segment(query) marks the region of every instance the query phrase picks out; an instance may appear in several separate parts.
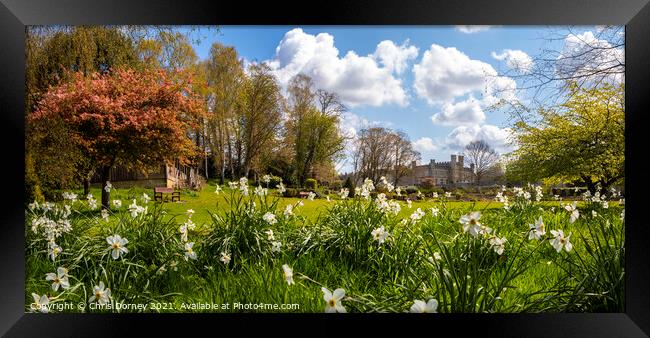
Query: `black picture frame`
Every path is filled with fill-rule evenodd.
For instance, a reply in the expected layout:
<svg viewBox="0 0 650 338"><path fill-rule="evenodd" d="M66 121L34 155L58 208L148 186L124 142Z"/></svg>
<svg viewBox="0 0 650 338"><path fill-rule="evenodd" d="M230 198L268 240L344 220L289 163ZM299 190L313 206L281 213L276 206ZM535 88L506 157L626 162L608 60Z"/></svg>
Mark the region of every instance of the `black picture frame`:
<svg viewBox="0 0 650 338"><path fill-rule="evenodd" d="M417 328L434 335L450 332L455 335L476 334L506 337L642 337L650 335L650 252L647 248L650 236L643 205L648 180L644 162L650 100L650 6L647 0L621 1L609 0L562 0L530 1L504 0L476 1L464 0L338 1L292 3L227 1L220 2L203 0L193 2L144 0L94 1L71 0L55 2L44 0L0 0L0 70L0 113L2 117L2 179L3 210L0 215L0 334L9 337L56 336L127 336L134 333L134 326L143 326L147 335L174 336L204 331L220 335L233 329L247 337L255 334L280 335L321 335L344 334L353 328L369 335L395 329L405 332ZM626 188L626 311L622 313L502 314L441 314L434 316L352 314L335 316L316 314L291 315L285 314L120 314L102 315L80 314L24 314L25 284L24 231L24 108L25 26L41 24L142 24L259 25L456 25L460 24L501 25L626 25Z"/></svg>

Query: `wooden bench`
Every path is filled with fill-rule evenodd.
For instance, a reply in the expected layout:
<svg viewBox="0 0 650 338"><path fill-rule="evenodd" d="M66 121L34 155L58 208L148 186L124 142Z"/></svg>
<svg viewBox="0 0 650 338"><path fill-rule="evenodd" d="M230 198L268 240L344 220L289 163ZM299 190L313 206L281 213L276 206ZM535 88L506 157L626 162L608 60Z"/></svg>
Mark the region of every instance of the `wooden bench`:
<svg viewBox="0 0 650 338"><path fill-rule="evenodd" d="M163 202L169 198L165 199L163 194L170 194L171 196L171 200L172 202L176 201L180 201L180 191L174 191L176 190L172 188L162 187L155 187L154 190L154 201L158 201Z"/></svg>

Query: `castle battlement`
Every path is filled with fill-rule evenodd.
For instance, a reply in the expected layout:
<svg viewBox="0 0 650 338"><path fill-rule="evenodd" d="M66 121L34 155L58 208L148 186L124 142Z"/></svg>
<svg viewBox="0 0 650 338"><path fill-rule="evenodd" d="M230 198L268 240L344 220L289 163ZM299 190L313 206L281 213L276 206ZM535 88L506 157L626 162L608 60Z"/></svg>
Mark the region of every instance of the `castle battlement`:
<svg viewBox="0 0 650 338"><path fill-rule="evenodd" d="M474 166L464 167L464 155L451 155L451 161L436 162L433 158L427 163L417 165L416 161L411 161L411 171L409 175L401 178L397 184L412 185L420 184L424 179L433 179L436 185L443 186L472 183L475 181Z"/></svg>

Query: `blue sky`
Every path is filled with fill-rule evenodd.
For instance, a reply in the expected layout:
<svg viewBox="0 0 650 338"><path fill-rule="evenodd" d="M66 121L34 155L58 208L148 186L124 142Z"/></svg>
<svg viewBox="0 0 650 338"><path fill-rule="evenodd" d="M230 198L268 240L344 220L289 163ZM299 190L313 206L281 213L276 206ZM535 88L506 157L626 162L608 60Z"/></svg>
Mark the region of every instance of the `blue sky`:
<svg viewBox="0 0 650 338"><path fill-rule="evenodd" d="M301 72L313 77L317 87L338 93L349 108L342 120L342 128L351 138L362 128L375 125L385 126L406 132L417 150L422 153L422 162L428 162L432 158L438 161L448 161L451 154L461 152L464 145L476 139L483 139L491 143L499 152L504 153L514 149L507 143L508 127L507 113L500 111L487 111L490 104L500 99L526 101L526 93L520 90L521 84L515 79L504 74L524 74L535 66L532 58L540 54L542 48L561 50L581 48L579 44L570 44L569 31L554 26L553 33L565 34L567 38L550 42L542 38L550 33L548 26L489 26L481 27L427 26L222 26L219 31L200 31L201 43L193 45L200 59L207 59L213 42L234 46L245 62L269 62L283 87L293 75ZM572 32L578 41L590 41L598 27L572 27ZM350 164L345 161L339 164L339 171L350 171Z"/></svg>

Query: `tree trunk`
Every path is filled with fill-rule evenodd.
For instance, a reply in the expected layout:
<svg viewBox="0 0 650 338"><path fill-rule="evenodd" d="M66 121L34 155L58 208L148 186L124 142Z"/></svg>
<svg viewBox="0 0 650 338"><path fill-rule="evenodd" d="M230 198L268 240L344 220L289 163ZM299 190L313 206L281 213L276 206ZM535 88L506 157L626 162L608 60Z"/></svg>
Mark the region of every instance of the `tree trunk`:
<svg viewBox="0 0 650 338"><path fill-rule="evenodd" d="M105 188L106 188L106 182L109 181L110 177L111 166L104 166L101 170L101 182L102 192L101 190L102 208L105 209L109 209L110 205L110 192L107 192Z"/></svg>
<svg viewBox="0 0 650 338"><path fill-rule="evenodd" d="M86 196L90 193L90 179L87 175L84 179L83 183L83 187L84 191L83 195Z"/></svg>

